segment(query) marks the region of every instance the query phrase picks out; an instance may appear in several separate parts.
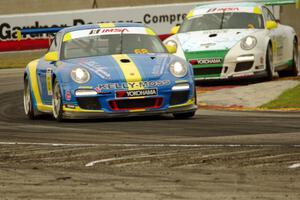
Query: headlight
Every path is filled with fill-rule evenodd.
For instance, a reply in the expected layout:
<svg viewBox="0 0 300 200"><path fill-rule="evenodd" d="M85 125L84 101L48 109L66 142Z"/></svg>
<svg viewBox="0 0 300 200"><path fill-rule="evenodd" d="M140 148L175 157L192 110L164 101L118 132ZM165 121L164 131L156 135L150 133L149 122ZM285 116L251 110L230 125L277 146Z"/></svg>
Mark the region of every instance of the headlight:
<svg viewBox="0 0 300 200"><path fill-rule="evenodd" d="M245 38L241 40L241 48L245 50L249 50L253 49L256 45L257 43L257 39L255 37L251 36L249 36L245 37Z"/></svg>
<svg viewBox="0 0 300 200"><path fill-rule="evenodd" d="M172 40L170 40L166 42L165 45L170 46L176 47L177 50L177 45L176 41Z"/></svg>
<svg viewBox="0 0 300 200"><path fill-rule="evenodd" d="M82 84L88 82L90 79L90 75L88 71L86 69L82 68L76 68L71 71L71 77L73 80L74 81L80 84Z"/></svg>
<svg viewBox="0 0 300 200"><path fill-rule="evenodd" d="M177 61L173 63L170 66L170 71L172 74L173 75L176 77L180 78L186 76L186 75L188 71L187 65L186 65L183 63L179 61Z"/></svg>

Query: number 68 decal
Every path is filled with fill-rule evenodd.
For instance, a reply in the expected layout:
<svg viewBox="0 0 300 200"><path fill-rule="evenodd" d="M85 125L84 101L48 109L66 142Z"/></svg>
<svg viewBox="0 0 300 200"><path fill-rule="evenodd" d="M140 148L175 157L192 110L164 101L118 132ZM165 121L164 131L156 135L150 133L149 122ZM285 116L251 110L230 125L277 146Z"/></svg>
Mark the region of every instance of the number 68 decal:
<svg viewBox="0 0 300 200"><path fill-rule="evenodd" d="M150 52L146 49L136 49L134 50L135 54L147 54Z"/></svg>

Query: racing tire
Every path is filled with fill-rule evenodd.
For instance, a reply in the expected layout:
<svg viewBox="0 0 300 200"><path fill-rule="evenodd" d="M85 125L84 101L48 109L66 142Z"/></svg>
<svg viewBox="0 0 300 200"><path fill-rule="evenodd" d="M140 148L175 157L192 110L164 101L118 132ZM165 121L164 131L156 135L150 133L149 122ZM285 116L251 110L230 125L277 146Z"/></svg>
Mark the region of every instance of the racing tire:
<svg viewBox="0 0 300 200"><path fill-rule="evenodd" d="M52 100L52 105L53 109L52 110L53 116L58 122L62 122L64 120L63 111L63 104L61 92L59 84L55 79L54 84L54 86Z"/></svg>
<svg viewBox="0 0 300 200"><path fill-rule="evenodd" d="M196 82L194 85L194 95L195 101L195 105L198 105L198 100L196 86Z"/></svg>
<svg viewBox="0 0 300 200"><path fill-rule="evenodd" d="M289 69L280 71L278 73L280 77L294 76L298 76L299 72L299 59L298 44L297 40L294 40L293 47L293 54L292 65Z"/></svg>
<svg viewBox="0 0 300 200"><path fill-rule="evenodd" d="M37 118L37 115L33 105L33 101L32 97L31 88L30 84L28 80L28 77L26 77L24 81L24 85L23 100L24 111L26 116L30 119L33 120Z"/></svg>
<svg viewBox="0 0 300 200"><path fill-rule="evenodd" d="M274 77L274 73L273 58L272 46L270 44L267 49L266 56L266 70L267 74L266 79L268 81L272 81Z"/></svg>
<svg viewBox="0 0 300 200"><path fill-rule="evenodd" d="M174 118L179 119L188 119L194 117L194 116L196 112L197 111L191 111L193 112L181 113L175 113L173 114Z"/></svg>

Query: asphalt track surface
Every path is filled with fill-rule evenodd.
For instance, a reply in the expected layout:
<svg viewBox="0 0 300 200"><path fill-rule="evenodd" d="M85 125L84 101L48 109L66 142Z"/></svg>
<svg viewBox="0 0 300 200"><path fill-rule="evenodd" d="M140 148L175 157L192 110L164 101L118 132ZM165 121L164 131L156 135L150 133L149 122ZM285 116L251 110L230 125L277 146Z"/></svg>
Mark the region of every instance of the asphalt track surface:
<svg viewBox="0 0 300 200"><path fill-rule="evenodd" d="M200 109L195 117L189 120L176 120L171 116L122 118L86 120L76 120L58 123L49 115L45 115L37 120L30 120L24 115L22 101L22 70L18 69L0 70L0 178L0 199L140 199L300 199L300 173L297 165L300 161L300 113L268 112L238 112L203 110ZM295 169L291 167L294 163Z"/></svg>

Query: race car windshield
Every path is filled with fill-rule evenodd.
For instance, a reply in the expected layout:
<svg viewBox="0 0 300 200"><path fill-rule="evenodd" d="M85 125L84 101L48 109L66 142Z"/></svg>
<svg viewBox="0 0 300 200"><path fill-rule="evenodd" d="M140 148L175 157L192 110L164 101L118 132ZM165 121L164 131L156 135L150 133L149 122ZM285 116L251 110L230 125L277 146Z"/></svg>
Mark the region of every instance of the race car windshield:
<svg viewBox="0 0 300 200"><path fill-rule="evenodd" d="M185 21L181 27L180 32L181 33L195 31L213 30L220 29L248 29L252 28L259 29L263 29L264 27L262 15L251 13L250 13L225 12L227 13L219 13L207 14L197 17Z"/></svg>
<svg viewBox="0 0 300 200"><path fill-rule="evenodd" d="M66 42L62 43L62 54L61 52L62 59L69 59L86 57L101 56L119 54L137 54L160 53L167 53L166 49L163 45L158 37L144 34L123 34L121 37L121 34L113 34L109 35L99 35L79 38Z"/></svg>

